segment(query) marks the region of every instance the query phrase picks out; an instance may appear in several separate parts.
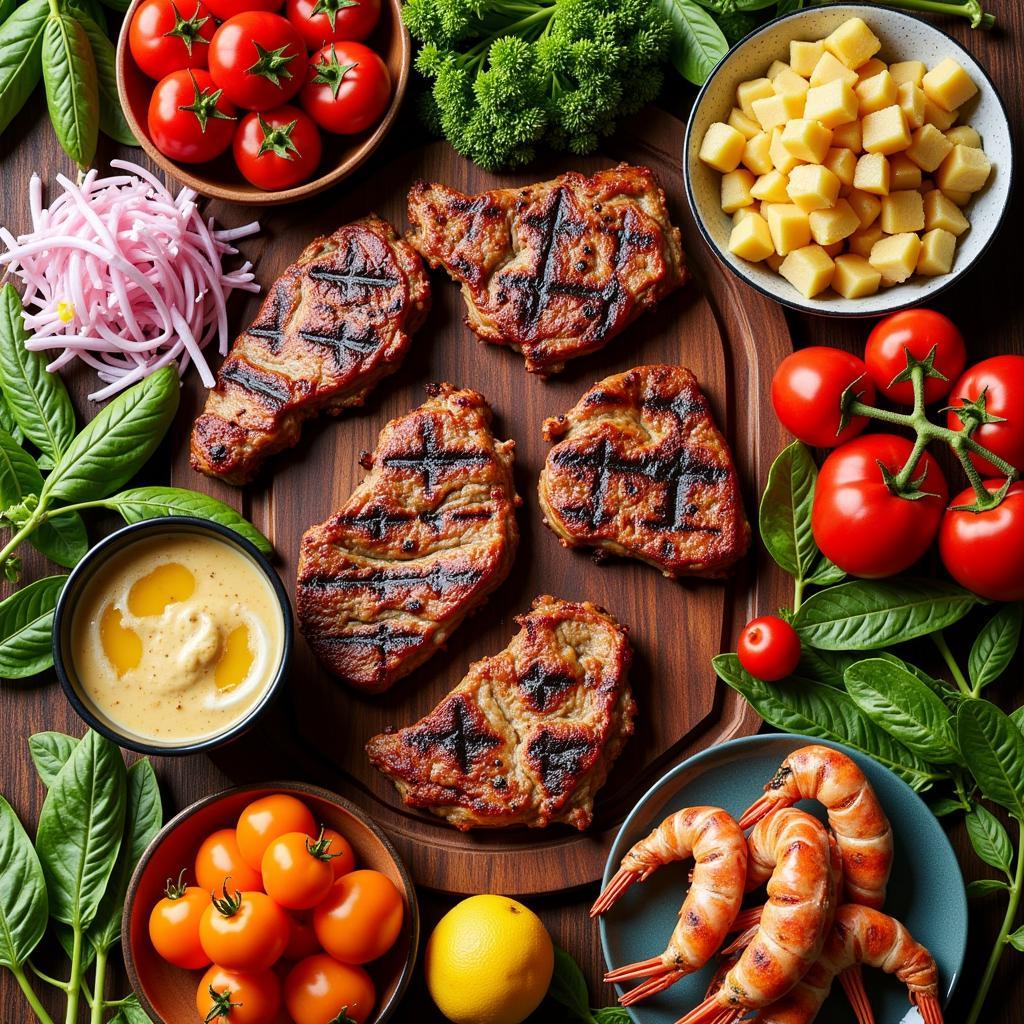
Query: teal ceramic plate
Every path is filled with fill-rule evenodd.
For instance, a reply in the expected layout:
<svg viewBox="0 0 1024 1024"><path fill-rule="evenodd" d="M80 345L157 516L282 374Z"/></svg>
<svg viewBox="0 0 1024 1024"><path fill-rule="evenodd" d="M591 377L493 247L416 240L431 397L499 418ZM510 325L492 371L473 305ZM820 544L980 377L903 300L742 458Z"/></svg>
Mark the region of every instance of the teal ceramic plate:
<svg viewBox="0 0 1024 1024"><path fill-rule="evenodd" d="M923 802L903 781L869 758L838 744L827 743L853 757L869 777L894 829L895 858L885 911L902 920L916 938L931 950L939 966L941 991L947 1001L959 978L967 939L967 906L963 879L952 848L939 824ZM627 850L673 811L692 805L717 805L738 816L763 792L763 786L789 752L819 739L783 734L768 734L734 740L700 753L673 769L649 790L625 820L612 847L603 880L606 885ZM600 934L606 964L612 969L661 953L671 935L686 888L691 863L664 866L646 882L635 886L601 919ZM672 1024L702 1000L712 973L710 966L629 1011L636 1024ZM918 1012L909 1003L905 987L880 971L866 970L864 979L879 1024L921 1021ZM816 1024L852 1024L854 1017L837 984L816 1020ZM800 806L823 817L820 808L810 803Z"/></svg>

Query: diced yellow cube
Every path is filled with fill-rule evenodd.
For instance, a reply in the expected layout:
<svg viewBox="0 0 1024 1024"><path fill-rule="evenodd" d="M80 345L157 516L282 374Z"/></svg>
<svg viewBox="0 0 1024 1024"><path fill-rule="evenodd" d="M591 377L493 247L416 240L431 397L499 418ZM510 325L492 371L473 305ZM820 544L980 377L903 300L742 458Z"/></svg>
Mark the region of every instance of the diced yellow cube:
<svg viewBox="0 0 1024 1024"><path fill-rule="evenodd" d="M922 182L921 168L905 155L906 154L896 154L889 158L890 174L890 191L892 192L910 189L918 190Z"/></svg>
<svg viewBox="0 0 1024 1024"><path fill-rule="evenodd" d="M806 298L811 298L828 288L831 282L835 265L832 259L820 245L810 244L790 252L779 267L779 273Z"/></svg>
<svg viewBox="0 0 1024 1024"><path fill-rule="evenodd" d="M768 203L780 203L785 204L789 202L787 187L788 183L788 176L777 170L771 170L766 174L759 177L751 190L751 195L756 199Z"/></svg>
<svg viewBox="0 0 1024 1024"><path fill-rule="evenodd" d="M794 250L807 245L811 240L808 214L798 206L791 204L772 204L763 213L768 224L774 248L777 253L783 256Z"/></svg>
<svg viewBox="0 0 1024 1024"><path fill-rule="evenodd" d="M727 122L729 126L734 128L749 140L761 132L761 127L756 121L746 115L737 107L733 107Z"/></svg>
<svg viewBox="0 0 1024 1024"><path fill-rule="evenodd" d="M775 94L756 100L752 104L755 118L765 131L775 127L784 125L789 119L802 117L804 106L804 96L795 94Z"/></svg>
<svg viewBox="0 0 1024 1024"><path fill-rule="evenodd" d="M873 224L880 214L881 210L881 199L875 195L854 188L846 198L852 208L858 215L861 230L866 228Z"/></svg>
<svg viewBox="0 0 1024 1024"><path fill-rule="evenodd" d="M789 66L785 66L772 80L773 89L776 93L782 95L804 95L809 89L808 81L794 72Z"/></svg>
<svg viewBox="0 0 1024 1024"><path fill-rule="evenodd" d="M925 123L931 124L943 131L950 129L956 121L958 116L958 111L949 112L944 110L936 104L930 99L926 97L925 108Z"/></svg>
<svg viewBox="0 0 1024 1024"><path fill-rule="evenodd" d="M910 82L904 82L897 87L897 101L905 116L908 126L912 130L918 128L924 123L926 100L924 92L917 86Z"/></svg>
<svg viewBox="0 0 1024 1024"><path fill-rule="evenodd" d="M866 115L897 103L897 86L888 71L883 71L873 77L860 81L855 89L859 105L859 112L862 117Z"/></svg>
<svg viewBox="0 0 1024 1024"><path fill-rule="evenodd" d="M747 141L741 161L743 165L756 175L763 175L774 169L770 154L771 137L769 133L762 132Z"/></svg>
<svg viewBox="0 0 1024 1024"><path fill-rule="evenodd" d="M956 237L951 233L940 228L936 228L925 233L921 239L921 247L916 266L916 272L928 276L941 276L950 272L953 262L956 244Z"/></svg>
<svg viewBox="0 0 1024 1024"><path fill-rule="evenodd" d="M858 77L856 72L848 68L831 53L825 51L819 59L809 79L811 87L816 87L837 79L843 81L852 88L857 84Z"/></svg>
<svg viewBox="0 0 1024 1024"><path fill-rule="evenodd" d="M832 131L816 120L803 118L789 120L782 129L781 143L795 157L809 163L822 163L830 147L832 135Z"/></svg>
<svg viewBox="0 0 1024 1024"><path fill-rule="evenodd" d="M923 198L917 190L895 191L882 198L882 206L880 218L880 226L885 233L895 235L923 230L925 225L923 205Z"/></svg>
<svg viewBox="0 0 1024 1024"><path fill-rule="evenodd" d="M742 219L733 227L729 241L729 251L744 259L757 262L765 259L774 252L774 246L767 222L760 214L752 213Z"/></svg>
<svg viewBox="0 0 1024 1024"><path fill-rule="evenodd" d="M724 212L731 214L741 207L750 205L755 201L749 192L755 181L754 175L745 168L739 168L723 175L721 181L721 207Z"/></svg>
<svg viewBox="0 0 1024 1024"><path fill-rule="evenodd" d="M812 239L822 246L830 246L847 238L861 228L859 218L846 199L840 198L832 209L813 210L808 216Z"/></svg>
<svg viewBox="0 0 1024 1024"><path fill-rule="evenodd" d="M914 273L921 248L921 240L916 233L903 233L884 237L875 243L868 258L869 263L881 274L883 283L888 285L901 283L905 281Z"/></svg>
<svg viewBox="0 0 1024 1024"><path fill-rule="evenodd" d="M732 214L732 220L734 225L739 223L746 217L760 213L760 203L755 200L751 205L739 208Z"/></svg>
<svg viewBox="0 0 1024 1024"><path fill-rule="evenodd" d="M848 239L848 244L850 252L867 259L876 243L885 236L877 222L857 232Z"/></svg>
<svg viewBox="0 0 1024 1024"><path fill-rule="evenodd" d="M898 105L894 104L869 114L862 118L862 142L864 150L870 153L881 153L887 155L906 149L911 144L911 138L904 113Z"/></svg>
<svg viewBox="0 0 1024 1024"><path fill-rule="evenodd" d="M832 143L834 147L848 149L857 154L862 153L861 121L858 119L833 129L833 136Z"/></svg>
<svg viewBox="0 0 1024 1024"><path fill-rule="evenodd" d="M806 96L803 115L807 119L817 120L827 128L835 128L856 120L858 116L858 101L853 89L848 83L837 78L827 83L810 88Z"/></svg>
<svg viewBox="0 0 1024 1024"><path fill-rule="evenodd" d="M770 80L765 77L742 82L738 86L736 92L736 101L742 112L749 118L756 121L752 104L756 100L773 96L774 92Z"/></svg>
<svg viewBox="0 0 1024 1024"><path fill-rule="evenodd" d="M978 132L972 127L968 125L962 125L948 130L945 134L948 141L955 145L963 145L980 149L982 148L982 141Z"/></svg>
<svg viewBox="0 0 1024 1024"><path fill-rule="evenodd" d="M890 73L897 84L910 83L919 87L926 72L926 67L923 62L915 60L892 63L889 67Z"/></svg>
<svg viewBox="0 0 1024 1024"><path fill-rule="evenodd" d="M950 190L973 193L979 191L988 180L991 170L991 164L985 153L980 149L962 145L955 145L935 173L935 184L944 191Z"/></svg>
<svg viewBox="0 0 1024 1024"><path fill-rule="evenodd" d="M890 169L888 159L881 153L866 153L859 157L855 170L853 187L861 191L883 196L888 194L890 189Z"/></svg>
<svg viewBox="0 0 1024 1024"><path fill-rule="evenodd" d="M869 296L876 293L881 281L881 275L864 257L850 253L835 257L835 268L831 285L836 292L846 298L851 299Z"/></svg>
<svg viewBox="0 0 1024 1024"><path fill-rule="evenodd" d="M782 72L789 69L789 66L785 61L773 60L766 73L766 77L772 82Z"/></svg>
<svg viewBox="0 0 1024 1024"><path fill-rule="evenodd" d="M905 151L905 155L924 171L930 173L936 170L939 166L953 150L953 145L938 128L930 124L925 124L913 132L910 145Z"/></svg>
<svg viewBox="0 0 1024 1024"><path fill-rule="evenodd" d="M822 247L829 256L834 259L843 252L845 244L843 240L827 245L823 245Z"/></svg>
<svg viewBox="0 0 1024 1024"><path fill-rule="evenodd" d="M816 64L824 52L824 44L821 40L812 42L793 40L790 43L790 59L789 63L793 71L805 78L809 78L813 72Z"/></svg>
<svg viewBox="0 0 1024 1024"><path fill-rule="evenodd" d="M874 57L866 62L857 69L858 77L858 82L862 82L887 70L887 66L884 61Z"/></svg>
<svg viewBox="0 0 1024 1024"><path fill-rule="evenodd" d="M775 169L786 175L799 164L799 160L789 152L782 143L782 129L778 127L772 130L769 154Z"/></svg>
<svg viewBox="0 0 1024 1024"><path fill-rule="evenodd" d="M946 58L924 75L921 86L928 98L945 111L954 111L978 92L977 86L960 64L952 58Z"/></svg>
<svg viewBox="0 0 1024 1024"><path fill-rule="evenodd" d="M857 158L853 151L845 148L829 148L825 158L823 164L839 178L842 186L853 186Z"/></svg>
<svg viewBox="0 0 1024 1024"><path fill-rule="evenodd" d="M881 42L861 18L855 16L843 23L824 39L825 49L833 54L848 68L858 69L881 49Z"/></svg>
<svg viewBox="0 0 1024 1024"><path fill-rule="evenodd" d="M820 165L803 164L796 167L790 172L787 191L792 202L807 212L814 210L830 208L835 204L840 186L839 180L833 172Z"/></svg>
<svg viewBox="0 0 1024 1024"><path fill-rule="evenodd" d="M699 156L702 162L723 173L727 173L736 169L740 162L746 143L745 137L734 128L721 122L715 122L708 128L701 145Z"/></svg>
<svg viewBox="0 0 1024 1024"><path fill-rule="evenodd" d="M942 189L944 195L952 201L956 205L961 208L967 206L973 196L971 192L952 189Z"/></svg>
<svg viewBox="0 0 1024 1024"><path fill-rule="evenodd" d="M940 190L935 189L925 194L923 200L926 230L941 229L957 237L969 228L969 222L958 206L954 203Z"/></svg>

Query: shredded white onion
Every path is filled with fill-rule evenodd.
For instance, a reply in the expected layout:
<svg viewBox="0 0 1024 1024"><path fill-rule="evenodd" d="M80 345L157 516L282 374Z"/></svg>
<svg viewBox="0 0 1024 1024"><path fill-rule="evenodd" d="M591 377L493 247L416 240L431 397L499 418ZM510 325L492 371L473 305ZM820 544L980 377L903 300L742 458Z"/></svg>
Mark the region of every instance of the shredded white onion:
<svg viewBox="0 0 1024 1024"><path fill-rule="evenodd" d="M229 343L226 304L231 291L259 292L249 260L230 273L223 268L223 258L239 253L231 243L259 231L258 222L224 230L200 215L194 190L183 188L175 198L149 171L128 161L112 160L111 166L129 173L101 178L91 169L79 186L61 174L56 179L64 192L45 208L40 175L33 174L28 191L33 231L16 237L0 226L0 238L9 250L0 257L0 265L23 280L24 320L31 337L26 346L33 350L61 350L47 368L53 372L77 358L94 369L107 385L88 397L102 401L176 360L180 376L192 362L206 387L213 387L215 380L202 352L215 336L220 354L226 355Z"/></svg>

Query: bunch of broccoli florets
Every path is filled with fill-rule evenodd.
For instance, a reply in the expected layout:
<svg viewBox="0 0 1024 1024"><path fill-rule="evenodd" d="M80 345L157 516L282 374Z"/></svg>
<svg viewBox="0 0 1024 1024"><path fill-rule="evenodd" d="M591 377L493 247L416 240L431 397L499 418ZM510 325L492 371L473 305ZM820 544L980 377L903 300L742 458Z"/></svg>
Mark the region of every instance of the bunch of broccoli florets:
<svg viewBox="0 0 1024 1024"><path fill-rule="evenodd" d="M403 17L412 35L423 43L415 65L434 85L425 102L425 114L432 128L444 134L458 152L488 170L520 166L533 159L538 144L583 155L595 149L601 137L612 133L620 116L632 113L656 97L662 84L662 64L668 49L671 28L652 0L407 0Z"/></svg>

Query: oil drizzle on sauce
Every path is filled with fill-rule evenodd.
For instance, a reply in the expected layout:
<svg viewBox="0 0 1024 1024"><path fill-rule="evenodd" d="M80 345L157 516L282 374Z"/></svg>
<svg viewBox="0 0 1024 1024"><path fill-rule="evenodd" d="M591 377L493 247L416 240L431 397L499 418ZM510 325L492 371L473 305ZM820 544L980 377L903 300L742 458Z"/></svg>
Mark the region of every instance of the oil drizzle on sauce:
<svg viewBox="0 0 1024 1024"><path fill-rule="evenodd" d="M112 603L104 609L100 625L100 638L104 653L120 678L140 664L143 654L142 638L133 630L125 626L121 611Z"/></svg>
<svg viewBox="0 0 1024 1024"><path fill-rule="evenodd" d="M186 600L192 596L196 588L195 577L187 568L177 562L169 562L159 565L134 583L130 589L127 601L128 610L133 616L141 617L161 615L169 605Z"/></svg>
<svg viewBox="0 0 1024 1024"><path fill-rule="evenodd" d="M244 624L238 626L229 633L224 642L220 658L215 668L214 679L217 687L221 690L226 690L239 684L248 676L254 659L250 644L248 627Z"/></svg>

